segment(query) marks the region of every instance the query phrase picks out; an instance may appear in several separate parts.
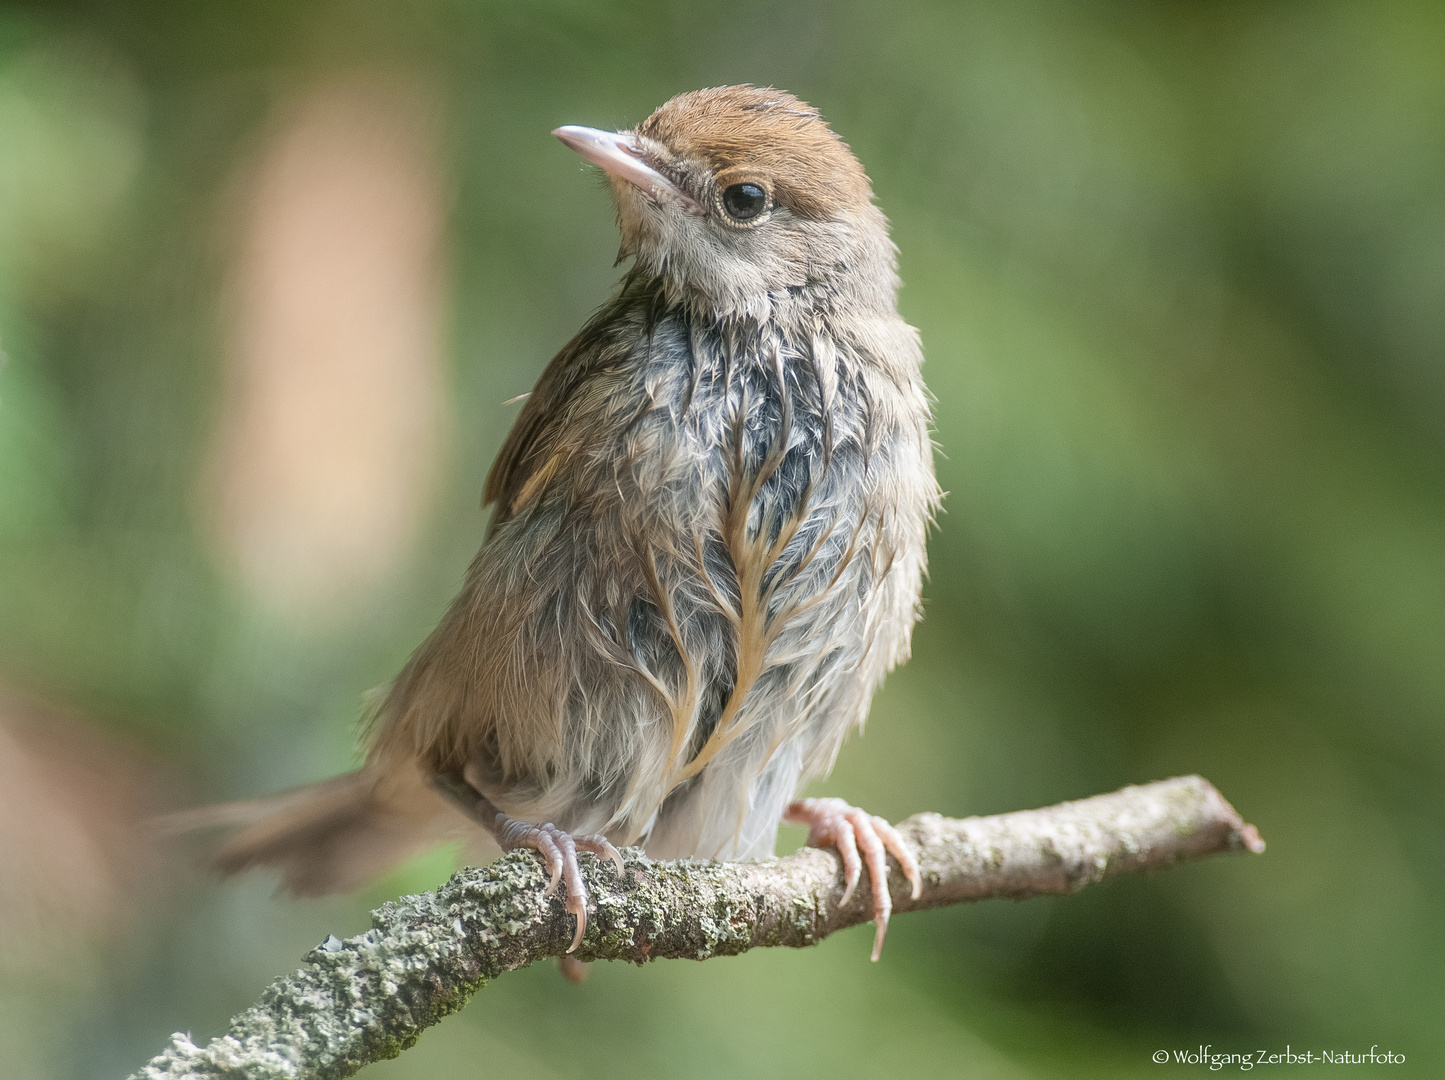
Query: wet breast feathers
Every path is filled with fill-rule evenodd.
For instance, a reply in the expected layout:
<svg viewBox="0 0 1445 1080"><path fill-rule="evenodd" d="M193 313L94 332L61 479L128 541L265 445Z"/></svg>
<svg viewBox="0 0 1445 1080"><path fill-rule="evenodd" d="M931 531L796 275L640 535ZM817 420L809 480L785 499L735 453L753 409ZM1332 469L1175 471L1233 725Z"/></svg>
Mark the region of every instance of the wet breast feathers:
<svg viewBox="0 0 1445 1080"><path fill-rule="evenodd" d="M905 657L918 606L928 519L937 503L916 335L896 316L825 313L780 302L769 320L703 320L666 303L656 287L635 277L555 360L524 407L488 481L486 499L496 505L490 533L451 611L397 680L379 718L374 754L419 757L432 770L460 769L479 790L510 815L633 842L646 835L650 853L737 857L770 852L777 820L803 780L827 771L845 735L863 721L871 693L886 672Z"/></svg>

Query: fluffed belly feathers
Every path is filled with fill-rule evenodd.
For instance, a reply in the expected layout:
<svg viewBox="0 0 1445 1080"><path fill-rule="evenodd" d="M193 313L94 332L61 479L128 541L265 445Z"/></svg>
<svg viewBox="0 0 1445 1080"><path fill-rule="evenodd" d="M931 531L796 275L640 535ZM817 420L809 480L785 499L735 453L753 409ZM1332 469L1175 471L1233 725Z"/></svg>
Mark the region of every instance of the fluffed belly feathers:
<svg viewBox="0 0 1445 1080"><path fill-rule="evenodd" d="M653 856L743 857L770 854L783 809L805 781L828 771L847 732L860 725L882 675L906 657L924 572L924 536L938 500L916 335L895 314L826 318L805 310L760 322L698 323L632 282L557 358L529 399L487 485L496 506L489 535L446 617L401 673L377 715L368 770L457 771L507 815L630 843L643 840Z"/></svg>

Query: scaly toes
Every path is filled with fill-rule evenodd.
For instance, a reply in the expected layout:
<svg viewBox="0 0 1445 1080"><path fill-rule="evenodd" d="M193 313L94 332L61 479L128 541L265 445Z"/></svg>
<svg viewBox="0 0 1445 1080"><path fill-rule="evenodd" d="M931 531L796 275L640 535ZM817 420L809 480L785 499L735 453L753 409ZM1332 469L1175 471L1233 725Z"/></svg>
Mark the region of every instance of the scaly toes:
<svg viewBox="0 0 1445 1080"><path fill-rule="evenodd" d="M886 850L875 826L873 817L855 808L850 808L846 818L855 835L868 867L872 889L873 911L876 930L872 956L873 962L879 959L891 912L891 895L888 889L887 880Z"/></svg>
<svg viewBox="0 0 1445 1080"><path fill-rule="evenodd" d="M497 842L503 851L525 849L536 850L543 860L544 868L550 879L543 895L549 895L555 890L561 878L563 867L562 853L554 839L557 835L566 836L549 823L539 826L517 819L505 818L496 835Z"/></svg>
<svg viewBox="0 0 1445 1080"><path fill-rule="evenodd" d="M550 879L543 895L553 894L560 881L566 884L565 910L576 917L576 927L573 941L566 952L571 953L580 945L586 930L588 894L577 859L578 849L588 851L613 862L621 874L624 868L620 852L603 836L594 834L575 837L550 823L538 826L515 819L506 819L497 833L498 844L505 850L524 848L538 850Z"/></svg>
<svg viewBox="0 0 1445 1080"><path fill-rule="evenodd" d="M921 894L921 876L916 859L895 828L883 818L874 816L872 821L888 852L892 854L899 863L901 870L911 886L911 899L917 900Z"/></svg>
<svg viewBox="0 0 1445 1080"><path fill-rule="evenodd" d="M855 831L850 822L844 817L838 817L830 820L826 833L817 838L822 844L816 843L811 833L809 843L814 846L830 844L838 848L844 866L845 891L839 905L846 905L851 898L860 878L862 865L859 854Z"/></svg>
<svg viewBox="0 0 1445 1080"><path fill-rule="evenodd" d="M844 800L835 798L797 800L785 811L785 820L809 826L807 845L814 847L836 847L843 862L845 890L839 905L846 905L853 894L861 873L861 865L854 830L846 815L851 808Z"/></svg>
<svg viewBox="0 0 1445 1080"><path fill-rule="evenodd" d="M623 873L625 868L621 854L605 837L599 834L577 836L573 838L578 849L591 852L600 858L610 860L615 866L619 874Z"/></svg>
<svg viewBox="0 0 1445 1080"><path fill-rule="evenodd" d="M570 953L575 951L582 941L586 929L588 893L581 876L580 868L577 861L576 844L574 838L565 833L560 833L563 861L563 875L566 883L567 895L565 910L577 917L574 937L566 952Z"/></svg>
<svg viewBox="0 0 1445 1080"><path fill-rule="evenodd" d="M893 853L912 889L912 898L918 899L921 889L921 879L916 860L896 830L884 819L870 815L837 798L797 800L787 808L786 820L809 825L808 846L836 846L844 864L845 892L839 904L849 903L860 876L861 863L866 862L869 871L876 931L872 959L879 960L891 913L892 904L887 882L887 854Z"/></svg>

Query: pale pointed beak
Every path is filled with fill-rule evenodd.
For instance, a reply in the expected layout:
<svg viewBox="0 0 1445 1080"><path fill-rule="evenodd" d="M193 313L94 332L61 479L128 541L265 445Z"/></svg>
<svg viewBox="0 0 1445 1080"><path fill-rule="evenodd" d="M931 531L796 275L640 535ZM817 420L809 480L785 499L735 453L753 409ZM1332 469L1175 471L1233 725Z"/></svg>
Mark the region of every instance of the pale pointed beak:
<svg viewBox="0 0 1445 1080"><path fill-rule="evenodd" d="M591 163L597 165L610 175L631 184L656 202L676 201L686 213L701 215L703 211L699 204L663 175L643 162L633 136L580 126L563 126L554 130L552 134Z"/></svg>

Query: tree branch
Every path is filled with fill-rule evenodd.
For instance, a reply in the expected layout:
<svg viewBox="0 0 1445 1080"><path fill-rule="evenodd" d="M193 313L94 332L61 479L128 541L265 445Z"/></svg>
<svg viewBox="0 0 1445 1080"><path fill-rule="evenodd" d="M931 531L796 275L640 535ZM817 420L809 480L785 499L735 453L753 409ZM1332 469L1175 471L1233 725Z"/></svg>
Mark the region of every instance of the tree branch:
<svg viewBox="0 0 1445 1080"><path fill-rule="evenodd" d="M202 1048L178 1032L170 1047L133 1075L131 1080L340 1078L410 1047L424 1029L459 1008L489 980L544 958L564 955L574 926L558 894L543 896L546 878L535 853L515 852L484 868L463 868L435 892L391 901L372 913L372 930L343 942L331 937L306 956L306 966L272 984L253 1007L234 1018L228 1031ZM897 913L989 898L1071 892L1115 874L1228 852L1264 850L1259 836L1207 781L1191 775L1037 810L958 820L924 812L897 826L917 854L923 881L921 898L913 900L895 864L889 877ZM595 905L578 958L632 961L734 955L758 946L806 946L872 917L869 891L865 886L843 907L841 861L832 850L804 849L789 857L753 863L655 862L629 848L624 876L609 865L587 859L583 870Z"/></svg>

